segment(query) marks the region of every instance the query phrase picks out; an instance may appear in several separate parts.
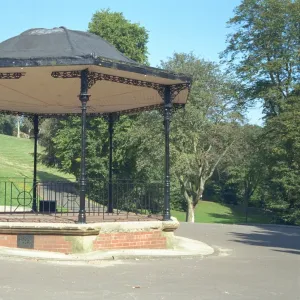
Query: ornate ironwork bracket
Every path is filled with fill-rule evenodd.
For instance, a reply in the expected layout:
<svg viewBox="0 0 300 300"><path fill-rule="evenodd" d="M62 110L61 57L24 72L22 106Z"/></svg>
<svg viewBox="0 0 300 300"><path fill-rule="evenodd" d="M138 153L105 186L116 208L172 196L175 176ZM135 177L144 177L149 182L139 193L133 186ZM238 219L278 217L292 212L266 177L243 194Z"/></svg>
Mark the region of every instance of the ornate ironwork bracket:
<svg viewBox="0 0 300 300"><path fill-rule="evenodd" d="M190 90L190 83L182 83L178 84L172 85L170 87L171 97L171 101L173 101L180 92L186 89Z"/></svg>
<svg viewBox="0 0 300 300"><path fill-rule="evenodd" d="M98 81L103 81L101 80L113 82L130 85L142 87L152 88L158 91L160 95L163 90L163 86L159 84L150 82L123 77L119 76L111 75L95 72L89 72L88 75L88 87L90 88ZM80 78L81 76L81 71L55 71L50 75L54 78L61 78L65 79L72 78Z"/></svg>
<svg viewBox="0 0 300 300"><path fill-rule="evenodd" d="M24 76L25 76L26 73L24 72L16 72L12 73L0 73L0 79L19 79Z"/></svg>
<svg viewBox="0 0 300 300"><path fill-rule="evenodd" d="M164 100L165 85L163 85L146 81L133 79L119 76L111 75L95 72L88 72L88 87L90 88L98 81L103 81L101 80L107 81L124 84L155 89L161 97ZM72 78L81 78L81 71L55 71L50 75L54 78L61 78L65 79ZM180 84L170 85L171 91L171 100L173 100L181 91L185 89L190 88L190 83L182 83Z"/></svg>

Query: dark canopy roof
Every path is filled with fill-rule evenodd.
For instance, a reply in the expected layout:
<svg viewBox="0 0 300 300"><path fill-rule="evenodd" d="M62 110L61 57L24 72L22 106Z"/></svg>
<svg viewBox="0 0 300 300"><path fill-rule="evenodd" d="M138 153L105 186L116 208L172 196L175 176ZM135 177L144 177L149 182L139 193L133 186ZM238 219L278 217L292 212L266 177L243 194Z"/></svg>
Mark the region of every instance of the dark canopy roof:
<svg viewBox="0 0 300 300"><path fill-rule="evenodd" d="M52 57L71 57L92 55L93 56L98 56L109 59L132 63L136 63L125 56L114 47L99 36L86 32L71 30L67 29L64 27L58 27L60 28L46 29L40 28L28 30L17 36L0 43L0 58L20 58L24 59Z"/></svg>
<svg viewBox="0 0 300 300"><path fill-rule="evenodd" d="M63 27L51 29L30 29L17 36L0 43L0 111L16 112L20 113L45 115L58 114L80 114L80 103L77 97L80 90L80 75L82 70L87 70L89 74L89 91L91 95L88 105L87 114L104 114L114 112L129 112L157 107L163 105L163 90L166 85L173 89L173 104L185 104L187 100L189 87L191 81L190 77L180 74L176 74L165 70L154 68L139 64L128 58L99 36L85 32L70 30Z"/></svg>

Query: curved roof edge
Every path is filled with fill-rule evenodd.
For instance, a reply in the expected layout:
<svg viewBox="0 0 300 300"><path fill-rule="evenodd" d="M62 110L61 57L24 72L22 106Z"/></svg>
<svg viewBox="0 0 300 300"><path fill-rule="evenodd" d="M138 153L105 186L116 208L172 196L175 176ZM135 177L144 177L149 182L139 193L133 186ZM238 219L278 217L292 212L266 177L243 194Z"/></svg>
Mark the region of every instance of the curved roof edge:
<svg viewBox="0 0 300 300"><path fill-rule="evenodd" d="M188 75L176 73L162 69L156 68L134 63L130 63L121 61L113 60L101 57L96 57L89 55L85 56L63 57L36 58L24 59L4 58L0 58L0 74L1 72L1 68L31 67L54 66L65 66L88 65L93 65L124 71L140 74L152 76L159 77L172 80L179 80L183 82L192 82L192 78Z"/></svg>

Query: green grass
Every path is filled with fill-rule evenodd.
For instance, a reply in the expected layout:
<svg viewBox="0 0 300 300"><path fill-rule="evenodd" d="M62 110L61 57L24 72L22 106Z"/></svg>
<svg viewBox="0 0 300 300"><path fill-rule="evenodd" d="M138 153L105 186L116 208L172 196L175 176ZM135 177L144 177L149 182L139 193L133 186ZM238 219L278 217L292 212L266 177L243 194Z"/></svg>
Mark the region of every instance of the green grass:
<svg viewBox="0 0 300 300"><path fill-rule="evenodd" d="M235 206L223 205L219 203L212 202L206 201L200 201L196 207L195 212L195 222L200 223L215 223L234 224L245 223L245 214L243 210L239 206ZM266 214L260 210L253 208L249 208L248 223L258 223L262 224L271 222L271 216ZM186 220L186 216L185 212L176 211L172 211L172 215L182 222Z"/></svg>
<svg viewBox="0 0 300 300"><path fill-rule="evenodd" d="M31 192L33 175L33 153L34 145L32 139L17 138L12 136L0 135L0 205L18 205L17 198L24 190L27 192ZM63 173L54 168L50 168L41 164L37 164L37 179L41 181L56 181L73 180L74 176ZM23 198L22 202L26 203L26 193L21 195ZM38 152L43 151L42 147L38 147ZM11 198L13 202L9 202Z"/></svg>
<svg viewBox="0 0 300 300"><path fill-rule="evenodd" d="M2 135L0 133L0 178L28 178L32 179L33 173L33 140L31 139L15 138L17 137ZM68 179L73 177L72 175L66 174L59 171L53 168L49 168L42 164L38 164L38 179L43 180L63 180ZM42 151L42 147L38 147L38 152Z"/></svg>

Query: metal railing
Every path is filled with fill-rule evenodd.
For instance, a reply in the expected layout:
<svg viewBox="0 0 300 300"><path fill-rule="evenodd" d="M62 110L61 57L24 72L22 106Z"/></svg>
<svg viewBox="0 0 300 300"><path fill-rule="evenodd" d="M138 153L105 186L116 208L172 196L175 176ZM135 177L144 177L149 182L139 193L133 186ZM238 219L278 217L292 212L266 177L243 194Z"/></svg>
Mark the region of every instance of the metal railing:
<svg viewBox="0 0 300 300"><path fill-rule="evenodd" d="M32 181L25 179L20 180L14 179L9 180L0 180L0 214L29 214L34 213L43 214L66 215L77 215L79 210L79 183L75 181L41 181L34 185ZM150 216L153 215L161 215L163 210L163 183L149 183L124 180L114 180L111 182L94 179L87 181L85 206L87 215L102 215L102 216L114 214L121 215L138 214ZM33 192L36 188L36 200ZM37 207L36 211L33 211L33 207Z"/></svg>

